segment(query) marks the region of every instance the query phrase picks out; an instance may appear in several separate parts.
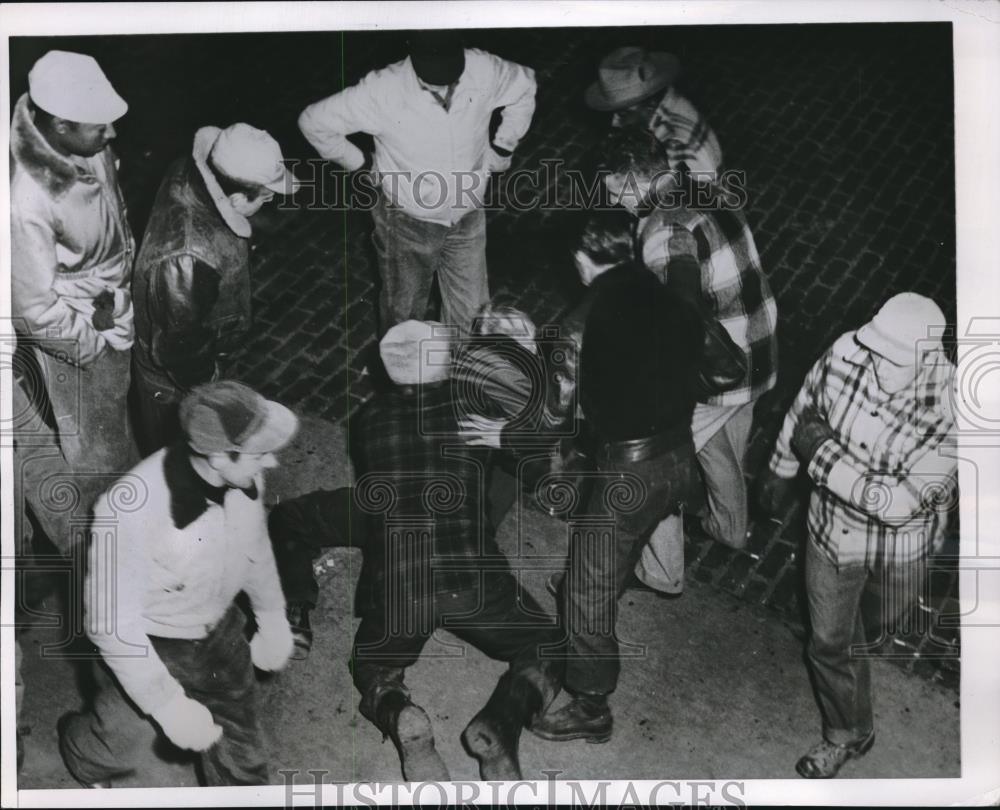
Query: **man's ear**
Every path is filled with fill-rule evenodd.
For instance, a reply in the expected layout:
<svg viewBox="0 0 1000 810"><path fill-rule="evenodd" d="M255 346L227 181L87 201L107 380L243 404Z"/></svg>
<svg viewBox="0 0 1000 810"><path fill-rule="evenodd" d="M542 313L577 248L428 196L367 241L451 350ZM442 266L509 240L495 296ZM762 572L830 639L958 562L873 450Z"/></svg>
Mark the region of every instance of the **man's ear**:
<svg viewBox="0 0 1000 810"><path fill-rule="evenodd" d="M237 209L244 207L248 204L248 197L242 192L235 192L230 194L229 194L227 198L233 208Z"/></svg>
<svg viewBox="0 0 1000 810"><path fill-rule="evenodd" d="M51 124L52 130L61 135L69 133L72 129L71 123L68 120L53 116L51 120Z"/></svg>

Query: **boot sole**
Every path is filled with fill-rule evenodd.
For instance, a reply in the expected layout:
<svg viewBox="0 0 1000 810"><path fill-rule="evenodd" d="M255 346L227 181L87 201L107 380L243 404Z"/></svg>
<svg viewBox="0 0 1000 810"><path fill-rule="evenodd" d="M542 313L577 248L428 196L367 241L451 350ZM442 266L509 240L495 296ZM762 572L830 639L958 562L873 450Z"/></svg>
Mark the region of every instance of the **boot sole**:
<svg viewBox="0 0 1000 810"><path fill-rule="evenodd" d="M417 706L409 705L400 712L397 723L398 746L404 778L408 781L450 781L448 770L436 749L431 724L425 712Z"/></svg>
<svg viewBox="0 0 1000 810"><path fill-rule="evenodd" d="M565 734L552 734L541 730L529 729L536 737L549 741L560 742L582 739L589 743L596 744L601 744L609 742L612 736L612 731L599 733L577 732L573 732Z"/></svg>
<svg viewBox="0 0 1000 810"><path fill-rule="evenodd" d="M802 765L802 760L796 763L796 771L801 777L809 779L827 779L836 777L843 765L853 759L859 758L867 753L873 746L875 739L874 733L872 733L867 740L863 742L861 746L855 750L849 750L849 755L840 766L830 774L813 774L807 771Z"/></svg>
<svg viewBox="0 0 1000 810"><path fill-rule="evenodd" d="M516 751L512 753L501 741L501 735L486 721L474 719L462 733L461 740L468 753L478 761L480 768L480 776L485 780L495 780L514 781L523 779Z"/></svg>

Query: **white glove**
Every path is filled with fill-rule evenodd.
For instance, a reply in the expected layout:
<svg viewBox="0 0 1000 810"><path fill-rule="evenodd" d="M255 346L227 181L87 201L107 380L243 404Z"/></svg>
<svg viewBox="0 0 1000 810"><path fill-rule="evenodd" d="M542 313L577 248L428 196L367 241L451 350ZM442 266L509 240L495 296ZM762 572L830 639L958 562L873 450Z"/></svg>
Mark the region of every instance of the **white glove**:
<svg viewBox="0 0 1000 810"><path fill-rule="evenodd" d="M250 641L251 656L254 666L261 670L270 671L280 670L287 662L293 652L294 642L285 612L281 611L271 611L256 615L258 631Z"/></svg>
<svg viewBox="0 0 1000 810"><path fill-rule="evenodd" d="M183 693L179 693L163 707L152 714L153 719L157 722L170 740L180 748L201 751L208 749L222 737L223 729L214 722L212 714L206 706L188 697Z"/></svg>

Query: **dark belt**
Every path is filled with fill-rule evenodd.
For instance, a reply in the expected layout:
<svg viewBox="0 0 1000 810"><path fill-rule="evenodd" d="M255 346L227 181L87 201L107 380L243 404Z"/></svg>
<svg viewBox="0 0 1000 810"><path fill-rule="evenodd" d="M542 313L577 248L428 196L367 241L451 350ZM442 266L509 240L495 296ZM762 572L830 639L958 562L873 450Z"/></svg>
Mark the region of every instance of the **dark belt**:
<svg viewBox="0 0 1000 810"><path fill-rule="evenodd" d="M675 426L650 436L636 439L601 442L597 448L597 457L599 461L603 459L618 463L627 463L638 462L657 457L682 446L686 442L691 442L690 426L688 423Z"/></svg>

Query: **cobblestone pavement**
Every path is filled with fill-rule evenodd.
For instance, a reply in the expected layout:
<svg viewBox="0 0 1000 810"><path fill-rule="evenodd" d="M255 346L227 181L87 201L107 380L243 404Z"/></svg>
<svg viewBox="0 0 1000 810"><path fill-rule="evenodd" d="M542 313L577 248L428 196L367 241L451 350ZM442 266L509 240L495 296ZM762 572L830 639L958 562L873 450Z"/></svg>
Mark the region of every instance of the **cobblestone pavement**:
<svg viewBox="0 0 1000 810"><path fill-rule="evenodd" d="M516 153L513 169L541 170L543 159L584 167L608 122L584 108L581 94L601 55L619 44L640 43L681 56L680 88L704 113L720 137L728 167L745 171L749 196L747 214L779 305L781 369L778 388L759 402L748 468L752 479L765 463L783 415L809 366L837 335L866 321L889 295L908 289L933 297L955 322L954 144L950 28L946 25L912 24L628 29L542 29L474 32L471 42L535 68L539 81L538 106L531 130ZM244 120L275 134L289 158L315 158L294 124L303 106L404 55L400 32L116 38L11 41L13 98L17 97L33 59L52 46L93 52L132 107L119 128L118 150L136 232L140 232L166 162L187 149L195 128ZM374 264L367 213L297 209L271 212L260 226L254 269L255 327L243 351L231 358L227 372L304 413L341 421L372 392L363 370L374 341ZM581 295L565 247L575 219L570 213L537 210L492 212L489 221L489 262L492 290L510 295L540 323L551 319ZM803 502L798 502L778 522L757 517L748 552L736 552L702 539L688 544L689 576L753 602L768 604L791 624L801 622L801 578L795 555L803 539ZM908 627L885 641L906 669L955 687L959 681L957 567L953 555L936 558L929 591ZM945 550L957 555L957 530ZM299 166L305 179L314 167Z"/></svg>

